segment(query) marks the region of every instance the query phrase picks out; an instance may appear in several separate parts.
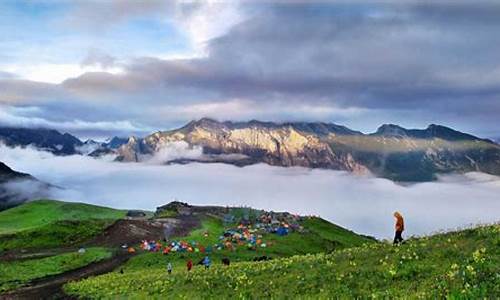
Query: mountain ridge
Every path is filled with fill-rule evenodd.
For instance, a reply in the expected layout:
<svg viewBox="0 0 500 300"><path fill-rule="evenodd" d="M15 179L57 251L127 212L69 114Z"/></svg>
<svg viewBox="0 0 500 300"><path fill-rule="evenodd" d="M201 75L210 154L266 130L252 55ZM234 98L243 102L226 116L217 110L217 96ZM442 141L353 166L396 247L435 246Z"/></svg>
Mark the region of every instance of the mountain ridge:
<svg viewBox="0 0 500 300"><path fill-rule="evenodd" d="M219 121L208 118L202 118L190 122L176 129L155 132L145 137L113 138L102 144L91 140L84 142L69 134L48 129L0 128L0 139L8 146L23 146L31 145L43 150L49 151L56 155L72 155L77 154L98 157L105 155L115 155L117 161L127 161L138 162L153 159L166 164L198 162L207 163L224 163L240 166L263 163L275 166L289 167L294 166L339 170L362 174L370 174L396 181L431 181L437 179L437 175L454 172L461 173L477 171L500 176L500 146L489 139L484 139L440 125L431 124L424 129L408 129L395 124L383 124L375 132L366 134L335 123L315 122L285 122L279 123L254 120L246 122Z"/></svg>
<svg viewBox="0 0 500 300"><path fill-rule="evenodd" d="M57 155L69 155L78 153L78 147L84 146L84 143L76 137L68 133L62 133L54 129L44 128L31 128L9 127L0 127L0 140L8 146L20 146L25 147L31 145L39 149L48 151Z"/></svg>
<svg viewBox="0 0 500 300"><path fill-rule="evenodd" d="M32 199L33 197L46 195L50 185L40 181L36 178L29 174L16 171L11 168L4 163L0 161L0 211L17 205L21 203ZM29 184L29 191L24 190L26 184Z"/></svg>
<svg viewBox="0 0 500 300"><path fill-rule="evenodd" d="M245 165L259 163L288 167L295 166L341 170L358 173L371 173L377 176L399 181L424 181L435 180L439 173L480 171L500 176L500 146L490 140L481 138L440 125L432 124L425 129L408 129L392 124L383 124L375 133L365 134L334 123L291 122L277 123L252 120L248 122L220 122L206 117L191 122L177 129L156 132L144 138L133 137L118 149L118 161L141 161L153 156L170 144L180 143L188 150L202 148L203 156L199 158L176 158L164 163L196 161L201 162L224 162L236 165ZM236 154L245 156L244 162L226 161L218 156Z"/></svg>

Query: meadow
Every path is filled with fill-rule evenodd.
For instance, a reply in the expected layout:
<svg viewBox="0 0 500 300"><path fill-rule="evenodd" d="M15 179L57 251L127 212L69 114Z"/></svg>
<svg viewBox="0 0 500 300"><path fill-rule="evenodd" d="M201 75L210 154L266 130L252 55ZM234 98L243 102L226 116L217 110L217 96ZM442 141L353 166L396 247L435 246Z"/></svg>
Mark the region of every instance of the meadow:
<svg viewBox="0 0 500 300"><path fill-rule="evenodd" d="M218 263L208 270L198 267L189 273L182 268L176 268L171 276L166 275L164 266L150 266L121 273L115 272L67 284L63 290L71 296L95 299L124 297L137 298L220 298L248 298L252 299L297 297L302 298L408 298L412 299L443 298L500 298L500 225L496 224L412 239L399 246L394 246L388 243L366 243L357 247L336 250L331 253L323 253L299 255L262 262L238 262L226 267Z"/></svg>
<svg viewBox="0 0 500 300"><path fill-rule="evenodd" d="M126 211L91 205L80 203L74 203L51 200L38 200L4 211L0 212L0 254L4 251L18 251L21 249L41 249L70 246L87 240L101 232L107 227L117 220L125 216Z"/></svg>
<svg viewBox="0 0 500 300"><path fill-rule="evenodd" d="M37 259L32 259L12 261L0 261L0 293L17 288L33 280L44 277L63 273L70 270L85 266L93 262L112 257L112 252L103 248L88 248L83 254L76 251Z"/></svg>
<svg viewBox="0 0 500 300"><path fill-rule="evenodd" d="M374 239L358 235L350 231L319 218L311 217L305 219L299 223L307 230L303 232L292 232L285 236L280 236L270 233L264 233L261 238L268 246L264 248L258 247L254 250L249 250L244 246L237 247L233 250L224 249L212 251L209 255L213 261L219 263L223 258L227 258L232 262L249 261L259 257L266 256L270 258L287 257L299 254L330 252L336 249L358 246L367 243L375 243ZM192 260L195 264L203 258L206 254L199 252L187 252L177 253L171 252L168 256L160 253L139 251L137 255L133 257L120 269L125 272L150 268L158 268L165 267L168 262L172 263L175 269L184 269L188 259ZM194 241L206 246L218 243L220 235L228 228L219 218L207 217L201 222L201 227L190 232L187 236L179 237L172 237L171 240Z"/></svg>

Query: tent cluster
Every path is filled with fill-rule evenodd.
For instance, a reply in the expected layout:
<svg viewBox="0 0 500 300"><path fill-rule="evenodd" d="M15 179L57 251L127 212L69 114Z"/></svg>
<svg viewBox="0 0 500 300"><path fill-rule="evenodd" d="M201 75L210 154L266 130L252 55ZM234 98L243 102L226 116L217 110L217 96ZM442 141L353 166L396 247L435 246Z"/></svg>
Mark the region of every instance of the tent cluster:
<svg viewBox="0 0 500 300"><path fill-rule="evenodd" d="M285 236L292 232L301 232L305 229L299 223L302 217L286 213L263 212L263 213L255 215L252 219L246 216L237 221L235 216L227 213L224 217L224 223L237 222L238 226L225 230L219 237L218 242L212 245L205 246L196 241L186 242L188 241L169 241L163 244L159 241L151 240L143 240L140 245L140 248L145 251L156 252L167 254L174 252L178 252L182 253L186 252L203 253L209 254L213 251L221 250L225 249L233 251L240 247L244 247L250 250L257 250L257 248L264 248L272 246L272 242L267 242L263 240L264 234L276 234L280 236ZM208 237L209 233L205 231L204 236Z"/></svg>
<svg viewBox="0 0 500 300"><path fill-rule="evenodd" d="M164 254L168 254L172 252L176 252L183 253L187 252L202 253L210 254L215 250L221 250L225 248L225 246L223 243L219 243L212 245L205 246L195 241L188 242L184 241L173 241L163 244L159 242L155 241L141 241L140 248L145 251L154 252L160 252Z"/></svg>
<svg viewBox="0 0 500 300"><path fill-rule="evenodd" d="M269 244L262 241L262 235L258 234L258 230L254 228L240 224L237 228L227 230L219 237L219 241L218 248L225 248L230 250L234 250L238 246L244 246L246 245L249 250L254 250L258 247L266 248Z"/></svg>
<svg viewBox="0 0 500 300"><path fill-rule="evenodd" d="M264 248L269 246L273 243L263 241L263 234L268 233L274 233L280 236L288 235L290 232L295 231L301 232L304 228L298 223L301 217L296 215L264 212L252 222L247 218L243 218L237 227L226 230L219 238L220 243L219 243L217 248L224 248L232 250L238 246L246 246L249 250L254 250L258 247ZM231 219L229 216L224 216L224 219Z"/></svg>
<svg viewBox="0 0 500 300"><path fill-rule="evenodd" d="M165 246L163 250L163 254L168 254L171 252L183 252L206 253L208 254L212 252L212 247L210 246L205 247L197 242L195 241L188 242L184 241L172 241Z"/></svg>
<svg viewBox="0 0 500 300"><path fill-rule="evenodd" d="M302 217L296 215L288 214L278 214L270 212L266 212L259 216L255 224L255 228L263 230L268 233L274 233L280 236L286 235L292 231L302 232L305 229L299 223Z"/></svg>
<svg viewBox="0 0 500 300"><path fill-rule="evenodd" d="M171 252L180 252L211 253L212 251L212 246L205 247L197 242L195 241L188 242L184 241L174 241L168 242L164 244L158 241L149 241L143 240L141 243L140 248L145 251L156 252L160 252L164 254L168 254Z"/></svg>

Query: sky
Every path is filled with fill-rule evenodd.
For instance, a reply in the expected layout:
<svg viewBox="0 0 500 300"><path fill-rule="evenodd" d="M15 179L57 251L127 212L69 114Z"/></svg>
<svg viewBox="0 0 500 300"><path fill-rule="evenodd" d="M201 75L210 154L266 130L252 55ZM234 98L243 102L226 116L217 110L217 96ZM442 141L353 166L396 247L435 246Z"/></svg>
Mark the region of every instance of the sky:
<svg viewBox="0 0 500 300"><path fill-rule="evenodd" d="M152 210L175 199L197 205L243 206L276 211L286 211L303 215L315 215L360 233L382 238L392 238L394 222L392 215L396 209L405 217L405 236L430 234L442 230L449 230L481 223L497 222L500 209L498 198L500 191L500 177L479 173L443 176L439 181L402 186L386 179L367 176L358 176L345 172L329 170L275 167L261 164L241 168L224 164L210 164L162 165L162 160L152 160L148 163L116 163L109 157L98 159L80 155L58 156L32 148L11 148L0 144L0 160L17 170L22 170L58 187L50 191L49 196L54 199L82 202L118 208ZM13 182L7 189L32 196L37 186L30 182ZM170 149L169 156L182 155L179 149ZM163 158L169 155L162 153Z"/></svg>
<svg viewBox="0 0 500 300"><path fill-rule="evenodd" d="M413 128L423 128L432 123L441 124L484 137L500 137L500 1L258 1L251 1L67 0L0 0L0 126L50 127L82 136L96 137L142 135L158 130L169 129L202 117L211 117L219 120L310 121L334 122L365 132L372 132L383 123L394 123Z"/></svg>

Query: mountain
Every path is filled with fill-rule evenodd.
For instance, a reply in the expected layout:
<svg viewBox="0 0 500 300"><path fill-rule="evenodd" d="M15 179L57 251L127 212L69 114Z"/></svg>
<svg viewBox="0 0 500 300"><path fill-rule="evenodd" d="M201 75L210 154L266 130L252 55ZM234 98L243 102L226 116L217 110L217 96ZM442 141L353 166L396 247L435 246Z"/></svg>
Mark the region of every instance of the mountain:
<svg viewBox="0 0 500 300"><path fill-rule="evenodd" d="M128 142L129 138L125 138L117 137L116 136L112 138L103 143L100 143L94 142L94 147L89 151L85 153L83 152L81 153L95 158L100 157L106 155L116 155L117 153L117 149Z"/></svg>
<svg viewBox="0 0 500 300"><path fill-rule="evenodd" d="M113 149L117 149L128 142L128 138L126 138L114 136L113 138L112 138L104 144L107 148Z"/></svg>
<svg viewBox="0 0 500 300"><path fill-rule="evenodd" d="M17 172L13 170L2 162L0 162L0 183L4 183L11 180L18 179L33 179L33 177L32 177L28 174Z"/></svg>
<svg viewBox="0 0 500 300"><path fill-rule="evenodd" d="M45 196L48 190L49 185L39 181L31 175L15 171L0 161L0 211L31 199L43 196Z"/></svg>
<svg viewBox="0 0 500 300"><path fill-rule="evenodd" d="M435 180L440 173L479 171L500 176L500 146L487 139L483 139L442 126L433 124L424 129L408 129L392 124L383 125L373 134L364 134L339 125L328 123L277 123L256 121L244 122L220 122L206 118L194 121L178 129L153 133L143 139L132 137L117 150L119 161L141 161L154 158L161 159L166 163L211 162L220 162L241 165L261 163L278 166L297 166L341 170L358 173L369 173L397 181L426 181Z"/></svg>
<svg viewBox="0 0 500 300"><path fill-rule="evenodd" d="M53 154L60 155L66 155L77 154L79 153L78 148L85 145L77 138L67 133L62 134L56 130L40 128L32 129L34 128L22 128L0 127L0 140L8 146L26 146L31 145L37 148L52 152Z"/></svg>
<svg viewBox="0 0 500 300"><path fill-rule="evenodd" d="M91 139L87 139L81 146L77 146L75 149L77 153L84 155L89 155L95 151L106 146L104 143L102 143L95 141Z"/></svg>

